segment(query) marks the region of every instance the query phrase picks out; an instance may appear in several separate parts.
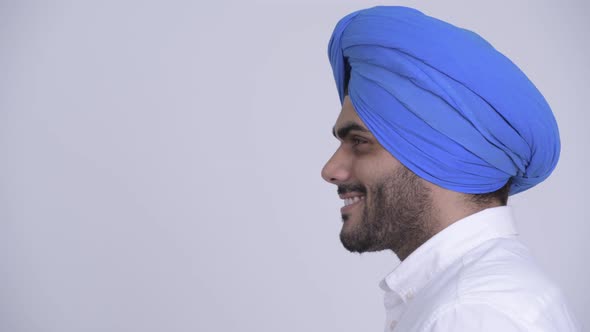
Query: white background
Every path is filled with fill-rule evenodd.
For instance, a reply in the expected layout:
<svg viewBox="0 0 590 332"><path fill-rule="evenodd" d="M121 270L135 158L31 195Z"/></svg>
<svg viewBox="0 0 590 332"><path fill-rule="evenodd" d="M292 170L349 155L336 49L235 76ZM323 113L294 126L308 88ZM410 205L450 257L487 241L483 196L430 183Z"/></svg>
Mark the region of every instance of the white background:
<svg viewBox="0 0 590 332"><path fill-rule="evenodd" d="M392 253L350 254L338 240L340 201L333 186L321 181L320 170L337 145L330 132L340 108L327 57L327 43L336 21L351 11L378 4L374 1L135 1L0 1L0 332L131 331L382 331L384 311L378 282L398 264ZM540 186L511 198L522 236L551 278L560 284L580 322L590 327L588 178L590 69L590 4L586 1L454 1L384 1L379 4L408 5L481 34L522 68L547 98L559 123L563 145L561 160L553 176Z"/></svg>

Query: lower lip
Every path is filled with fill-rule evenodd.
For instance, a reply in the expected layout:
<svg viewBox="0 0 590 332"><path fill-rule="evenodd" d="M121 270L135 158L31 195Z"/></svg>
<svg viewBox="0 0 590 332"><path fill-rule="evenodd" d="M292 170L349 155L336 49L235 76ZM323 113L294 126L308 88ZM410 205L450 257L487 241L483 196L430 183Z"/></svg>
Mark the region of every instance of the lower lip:
<svg viewBox="0 0 590 332"><path fill-rule="evenodd" d="M344 205L341 209L341 213L349 212L350 210L355 208L357 206L361 204L364 200L364 198L352 204L345 206Z"/></svg>

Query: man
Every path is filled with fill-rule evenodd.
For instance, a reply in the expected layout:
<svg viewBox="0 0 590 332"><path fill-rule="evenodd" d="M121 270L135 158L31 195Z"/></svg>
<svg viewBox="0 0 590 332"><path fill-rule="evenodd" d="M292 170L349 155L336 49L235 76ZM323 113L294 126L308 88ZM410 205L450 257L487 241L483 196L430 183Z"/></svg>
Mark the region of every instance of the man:
<svg viewBox="0 0 590 332"><path fill-rule="evenodd" d="M510 208L506 206L508 196L526 190L546 179L556 166L560 149L558 128L550 108L538 90L513 63L476 34L404 7L376 7L349 14L336 25L329 46L329 55L342 106L332 133L342 143L322 171L323 178L336 186L345 206L341 210L343 224L340 237L345 248L352 252L393 250L402 262L380 285L385 291L386 331L578 331L559 289L540 272L527 249L517 238Z"/></svg>

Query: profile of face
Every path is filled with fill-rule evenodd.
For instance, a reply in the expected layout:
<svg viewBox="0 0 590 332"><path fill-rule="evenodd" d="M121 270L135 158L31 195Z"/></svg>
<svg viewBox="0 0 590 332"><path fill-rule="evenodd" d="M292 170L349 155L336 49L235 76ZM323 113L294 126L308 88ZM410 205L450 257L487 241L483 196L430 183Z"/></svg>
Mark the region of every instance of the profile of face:
<svg viewBox="0 0 590 332"><path fill-rule="evenodd" d="M431 236L432 199L430 193L429 183L414 174L383 148L358 116L348 96L346 96L339 116L334 127L334 135L340 142L340 146L322 169L322 177L327 181L337 186L337 191L344 204L341 210L343 224L340 234L341 242L348 251L360 253L390 249L396 253L402 260Z"/></svg>

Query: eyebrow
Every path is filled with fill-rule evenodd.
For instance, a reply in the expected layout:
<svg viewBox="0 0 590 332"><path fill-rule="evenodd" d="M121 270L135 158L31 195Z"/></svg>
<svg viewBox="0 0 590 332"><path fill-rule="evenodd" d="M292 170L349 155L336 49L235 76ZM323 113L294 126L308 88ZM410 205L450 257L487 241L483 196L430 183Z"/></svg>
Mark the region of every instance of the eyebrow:
<svg viewBox="0 0 590 332"><path fill-rule="evenodd" d="M335 137L338 138L343 139L350 134L351 131L359 131L365 133L369 133L369 130L355 122L347 122L346 124L336 131L336 127L334 127L332 132Z"/></svg>

